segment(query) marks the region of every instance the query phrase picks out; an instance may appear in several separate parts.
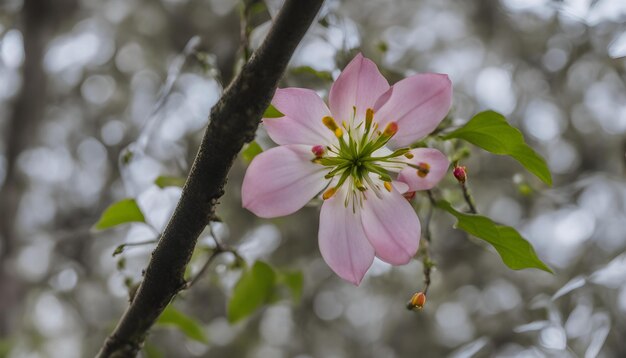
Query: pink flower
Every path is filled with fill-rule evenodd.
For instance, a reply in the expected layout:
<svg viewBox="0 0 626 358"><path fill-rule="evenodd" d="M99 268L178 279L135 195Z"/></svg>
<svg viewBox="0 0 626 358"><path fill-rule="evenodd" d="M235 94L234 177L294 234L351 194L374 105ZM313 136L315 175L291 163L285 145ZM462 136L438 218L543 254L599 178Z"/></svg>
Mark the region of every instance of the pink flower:
<svg viewBox="0 0 626 358"><path fill-rule="evenodd" d="M331 87L328 107L314 91L300 88L277 89L272 103L285 117L262 119L270 138L280 145L258 155L249 166L242 185L243 206L260 217L269 218L287 215L298 210L323 191L319 230L319 247L325 261L335 273L344 279L358 285L376 257L393 265L407 264L417 251L420 235L420 222L414 210L402 193L433 188L443 177L450 165L446 156L437 150L428 148L409 149L409 145L423 138L435 129L448 112L451 104L451 83L446 75L429 73L413 75L390 86L372 61L358 54L343 71Z"/></svg>

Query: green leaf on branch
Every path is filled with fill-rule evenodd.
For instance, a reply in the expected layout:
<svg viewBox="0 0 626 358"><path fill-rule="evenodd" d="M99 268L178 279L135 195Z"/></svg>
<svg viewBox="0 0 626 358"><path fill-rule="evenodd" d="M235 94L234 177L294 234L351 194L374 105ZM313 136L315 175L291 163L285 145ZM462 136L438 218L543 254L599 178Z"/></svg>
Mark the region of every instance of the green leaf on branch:
<svg viewBox="0 0 626 358"><path fill-rule="evenodd" d="M101 216L97 223L94 225L94 229L99 230L104 230L123 224L134 222L145 222L144 216L135 200L131 198L127 198L117 202L108 207Z"/></svg>
<svg viewBox="0 0 626 358"><path fill-rule="evenodd" d="M309 74L314 76L318 78L319 79L330 82L334 81L333 80L332 75L330 72L326 71L319 71L309 66L302 66L294 68L290 71L294 74Z"/></svg>
<svg viewBox="0 0 626 358"><path fill-rule="evenodd" d="M178 328L187 338L206 344L208 344L208 340L200 323L194 319L177 310L170 304L163 312L157 321L157 325L164 326L170 326Z"/></svg>
<svg viewBox="0 0 626 358"><path fill-rule="evenodd" d="M256 141L252 141L245 146L241 152L242 157L246 163L250 163L257 155L263 152L263 150L260 146Z"/></svg>
<svg viewBox="0 0 626 358"><path fill-rule="evenodd" d="M283 272L278 272L277 279L277 292L281 289L286 289L291 297L292 301L295 303L299 302L302 294L303 282L303 275L301 271L287 271ZM279 292L277 294L278 298L281 296Z"/></svg>
<svg viewBox="0 0 626 358"><path fill-rule="evenodd" d="M274 288L276 281L276 275L273 269L267 264L257 260L249 270L244 271L239 281L235 286L233 293L228 304L227 315L229 322L234 323L250 315L265 304L269 303L272 299Z"/></svg>
<svg viewBox="0 0 626 358"><path fill-rule="evenodd" d="M263 114L263 118L277 118L284 117L284 114L282 113L275 107L271 104L270 104Z"/></svg>
<svg viewBox="0 0 626 358"><path fill-rule="evenodd" d="M473 214L468 214L460 212L454 209L449 202L441 200L437 204L437 206L455 216L457 220L456 227L474 236L487 242L493 246L499 254L506 265L513 270L518 270L528 268L537 268L553 274L553 271L538 258L534 249L531 244L520 235L514 228L498 224L484 216Z"/></svg>
<svg viewBox="0 0 626 358"><path fill-rule="evenodd" d="M552 185L552 178L545 160L528 145L524 140L523 136L519 130L508 124L504 116L494 111L486 111L477 114L468 122L462 127L444 136L443 139L451 139L456 138L465 140L483 149L495 154L502 155L508 155L514 158L528 170L548 185Z"/></svg>
<svg viewBox="0 0 626 358"><path fill-rule="evenodd" d="M163 188L172 186L183 187L186 181L186 178L167 176L160 176L156 178L154 182L159 188L163 189Z"/></svg>

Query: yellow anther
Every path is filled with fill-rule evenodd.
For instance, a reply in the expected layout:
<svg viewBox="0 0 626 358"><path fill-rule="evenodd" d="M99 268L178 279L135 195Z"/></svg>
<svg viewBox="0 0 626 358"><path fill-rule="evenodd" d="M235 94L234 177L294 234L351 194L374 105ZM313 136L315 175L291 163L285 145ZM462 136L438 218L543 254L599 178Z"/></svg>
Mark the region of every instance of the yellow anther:
<svg viewBox="0 0 626 358"><path fill-rule="evenodd" d="M421 178L422 178L426 177L429 173L430 169L430 165L429 164L424 162L420 162L418 165L417 175Z"/></svg>
<svg viewBox="0 0 626 358"><path fill-rule="evenodd" d="M336 122L333 118L329 116L326 116L322 118L322 120L323 124L329 129L334 132L335 136L340 137L344 136L343 135L343 130L338 126Z"/></svg>
<svg viewBox="0 0 626 358"><path fill-rule="evenodd" d="M391 137L395 135L397 133L398 129L398 124L395 122L391 122L387 124L384 130L383 135L387 137Z"/></svg>
<svg viewBox="0 0 626 358"><path fill-rule="evenodd" d="M323 193L323 200L326 200L330 198L337 192L337 188L336 187L332 187L328 189Z"/></svg>
<svg viewBox="0 0 626 358"><path fill-rule="evenodd" d="M385 181L384 184L385 189L389 192L393 191L392 190L392 186L391 182Z"/></svg>
<svg viewBox="0 0 626 358"><path fill-rule="evenodd" d="M346 129L348 129L348 124L345 120L343 121L342 122L342 127Z"/></svg>
<svg viewBox="0 0 626 358"><path fill-rule="evenodd" d="M405 157L409 159L413 159L414 157L414 155L412 153L408 152L404 154Z"/></svg>
<svg viewBox="0 0 626 358"><path fill-rule="evenodd" d="M366 113L365 120L366 128L369 129L372 123L374 115L374 111L371 108L367 108Z"/></svg>
<svg viewBox="0 0 626 358"><path fill-rule="evenodd" d="M333 131L335 131L338 127L337 123L335 121L332 117L328 116L324 116L322 119L323 124L328 128Z"/></svg>

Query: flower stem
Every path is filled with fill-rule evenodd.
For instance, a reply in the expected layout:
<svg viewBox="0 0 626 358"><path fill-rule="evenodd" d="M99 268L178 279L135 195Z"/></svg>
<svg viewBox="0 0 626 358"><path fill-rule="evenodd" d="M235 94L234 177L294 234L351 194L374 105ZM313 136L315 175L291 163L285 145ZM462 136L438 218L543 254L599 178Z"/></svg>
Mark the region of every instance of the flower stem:
<svg viewBox="0 0 626 358"><path fill-rule="evenodd" d="M478 213L475 206L473 197L471 195L467 187L466 183L460 183L460 185L462 189L463 195L466 202L468 204L470 213L474 214Z"/></svg>

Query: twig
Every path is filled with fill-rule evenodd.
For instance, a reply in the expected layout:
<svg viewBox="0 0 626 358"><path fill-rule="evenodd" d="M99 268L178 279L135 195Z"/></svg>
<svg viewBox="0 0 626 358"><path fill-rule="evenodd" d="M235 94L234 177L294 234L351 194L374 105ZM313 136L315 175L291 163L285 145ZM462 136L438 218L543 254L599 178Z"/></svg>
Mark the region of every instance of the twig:
<svg viewBox="0 0 626 358"><path fill-rule="evenodd" d="M200 277L202 277L210 265L214 260L217 256L226 251L222 251L219 247L216 247L211 253L211 254L205 263L198 272L195 277L189 280L186 284L185 289L187 289L191 288L194 283L198 281Z"/></svg>
<svg viewBox="0 0 626 358"><path fill-rule="evenodd" d="M198 237L214 213L219 198L223 195L226 178L235 158L245 143L253 139L260 120L293 53L321 7L323 0L287 0L276 18L270 31L265 40L225 91L221 99L212 109L209 123L178 204L159 242L145 271L145 275L135 297L113 332L103 344L97 357L136 357L151 327L175 295L187 285L184 279L185 270L194 250Z"/></svg>
<svg viewBox="0 0 626 358"><path fill-rule="evenodd" d="M430 204L427 215L425 221L424 228L425 240L430 243L431 241L431 236L430 225L435 205L436 207L436 202L431 191L427 190L426 192L429 198Z"/></svg>
<svg viewBox="0 0 626 358"><path fill-rule="evenodd" d="M243 259L235 248L227 246L221 243L213 231L211 223L210 222L207 226L216 246L212 250L211 254L207 260L198 272L195 277L189 280L186 285L184 289L188 289L198 281L204 274L216 257L223 253L231 253L235 256L236 260L243 260Z"/></svg>
<svg viewBox="0 0 626 358"><path fill-rule="evenodd" d="M477 214L478 213L475 207L474 201L473 198L469 192L469 191L466 184L464 183L460 183L462 190L464 198L469 207L469 211L473 214Z"/></svg>
<svg viewBox="0 0 626 358"><path fill-rule="evenodd" d="M424 248L424 253L422 261L423 262L424 284L424 288L423 293L426 295L427 292L431 283L431 272L435 264L430 257L430 249L431 237L430 224L436 204L436 201L431 190L427 190L426 192L430 202L430 206L425 223L425 234L426 244Z"/></svg>
<svg viewBox="0 0 626 358"><path fill-rule="evenodd" d="M248 61L251 55L250 44L249 40L251 31L249 24L250 9L251 1L249 0L241 0L240 17L240 51L242 54L244 61Z"/></svg>

